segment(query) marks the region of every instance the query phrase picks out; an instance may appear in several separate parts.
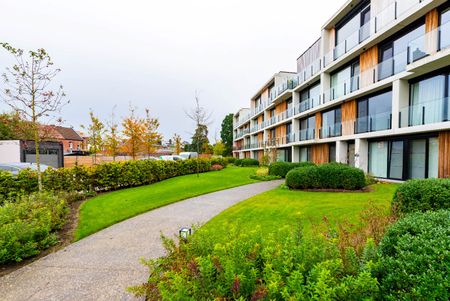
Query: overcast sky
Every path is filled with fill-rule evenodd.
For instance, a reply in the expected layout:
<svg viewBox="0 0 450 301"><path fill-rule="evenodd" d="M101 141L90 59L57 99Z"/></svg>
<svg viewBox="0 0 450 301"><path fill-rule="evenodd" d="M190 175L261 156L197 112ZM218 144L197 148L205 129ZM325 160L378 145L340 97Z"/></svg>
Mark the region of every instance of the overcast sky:
<svg viewBox="0 0 450 301"><path fill-rule="evenodd" d="M113 106L117 105L116 114L120 117L126 116L130 101L144 116L144 107L150 108L152 115L159 118L161 124L160 129L167 140L176 132L189 141L194 125L185 116L184 111L193 106L195 90L199 91L201 104L213 112L213 122L210 126L210 139L214 140L215 132L219 138L220 124L225 115L249 104L249 100L266 81L277 71L296 71L296 58L320 36L320 28L344 2L343 0L279 0L275 1L257 0L174 0L170 1L136 0L119 1L111 0L0 0L0 40L8 42L17 48L30 49L45 48L51 55L56 66L63 70L54 82L63 84L71 103L63 109L62 115L66 125L79 129L81 124L87 124L89 107L104 120L110 114ZM0 66L1 74L9 63L8 55L3 50L0 54ZM0 104L0 111L6 111L5 104Z"/></svg>

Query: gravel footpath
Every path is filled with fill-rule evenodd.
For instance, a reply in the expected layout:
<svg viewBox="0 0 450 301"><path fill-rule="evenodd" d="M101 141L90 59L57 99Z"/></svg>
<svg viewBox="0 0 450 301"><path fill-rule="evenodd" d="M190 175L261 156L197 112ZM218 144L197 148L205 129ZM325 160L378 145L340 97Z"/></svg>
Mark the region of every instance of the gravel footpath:
<svg viewBox="0 0 450 301"><path fill-rule="evenodd" d="M200 223L204 223L225 209L252 196L279 186L283 182L279 181L262 182L216 192L192 198L150 211L107 228L70 245L61 250L46 256L22 268L0 278L0 300L59 300L137 300L125 291L128 286L145 282L148 275L145 267L140 264L139 258L156 258L164 255L164 250L161 244L160 237L161 232L168 236L176 235L180 227Z"/></svg>

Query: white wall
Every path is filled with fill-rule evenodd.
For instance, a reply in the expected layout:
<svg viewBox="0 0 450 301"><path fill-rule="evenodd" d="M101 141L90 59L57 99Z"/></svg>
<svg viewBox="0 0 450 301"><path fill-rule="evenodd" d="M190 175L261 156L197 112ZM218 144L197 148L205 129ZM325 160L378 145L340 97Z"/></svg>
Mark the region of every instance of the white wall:
<svg viewBox="0 0 450 301"><path fill-rule="evenodd" d="M20 157L20 141L18 140L1 140L0 143L0 163L14 163L21 162Z"/></svg>

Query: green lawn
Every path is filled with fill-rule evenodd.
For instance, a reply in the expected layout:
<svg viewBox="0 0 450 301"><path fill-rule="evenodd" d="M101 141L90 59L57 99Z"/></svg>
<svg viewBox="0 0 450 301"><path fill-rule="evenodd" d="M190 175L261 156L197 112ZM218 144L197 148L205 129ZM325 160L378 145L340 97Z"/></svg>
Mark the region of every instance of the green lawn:
<svg viewBox="0 0 450 301"><path fill-rule="evenodd" d="M310 229L312 223L320 222L325 215L332 224L346 220L353 223L358 222L360 212L366 208L371 202L389 212L390 202L397 186L396 184L376 184L371 186L372 192L315 192L297 191L280 188L257 195L226 210L204 225L202 229L209 230L221 237L226 237L227 227L237 226L241 232L254 229L259 225L264 232L273 232L286 225L297 225L299 218L306 232Z"/></svg>
<svg viewBox="0 0 450 301"><path fill-rule="evenodd" d="M168 204L199 195L255 182L257 182L248 177L255 172L256 168L243 168L230 166L220 171L204 173L197 175L189 175L177 177L153 184L139 187L126 189L99 195L83 203L80 209L80 215L78 227L75 234L75 240L78 240L111 225L139 214Z"/></svg>

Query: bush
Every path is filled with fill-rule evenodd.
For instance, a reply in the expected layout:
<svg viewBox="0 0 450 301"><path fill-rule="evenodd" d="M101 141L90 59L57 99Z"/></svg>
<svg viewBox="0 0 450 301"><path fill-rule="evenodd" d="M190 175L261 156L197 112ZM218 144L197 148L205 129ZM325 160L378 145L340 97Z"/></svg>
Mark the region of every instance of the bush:
<svg viewBox="0 0 450 301"><path fill-rule="evenodd" d="M42 250L57 243L57 238L54 231L61 228L64 222L65 215L68 211L64 197L60 195L53 195L49 193L36 193L22 196L14 202L6 202L0 209L0 263L14 262L18 262L24 259L38 254Z"/></svg>
<svg viewBox="0 0 450 301"><path fill-rule="evenodd" d="M241 231L224 223L223 228L231 228L226 238L218 239L216 232L201 229L186 242L181 241L177 243L166 238L162 239L167 251L166 256L146 262L151 272L148 283L129 289L138 295L146 295L148 300L333 300L371 300L378 292L377 279L371 275L370 263L350 252L357 263L350 273L346 272L349 260L341 256L335 244L322 236L312 238L303 236L299 231L292 233L284 229L277 233L268 233L258 228L252 231Z"/></svg>
<svg viewBox="0 0 450 301"><path fill-rule="evenodd" d="M234 164L237 166L245 167L254 166L259 166L259 161L255 159L250 158L247 158L243 159L237 159Z"/></svg>
<svg viewBox="0 0 450 301"><path fill-rule="evenodd" d="M222 167L226 167L228 164L228 160L226 158L220 157L213 157L215 158L211 158L211 165L221 165Z"/></svg>
<svg viewBox="0 0 450 301"><path fill-rule="evenodd" d="M219 164L215 164L211 166L211 171L215 171L222 170L223 168L223 166Z"/></svg>
<svg viewBox="0 0 450 301"><path fill-rule="evenodd" d="M219 164L225 168L227 162L222 158L215 158L213 159L194 159L178 161L158 161L146 160L119 162L114 162L97 165L91 167L77 166L70 168L49 169L43 172L43 186L45 190L50 191L82 192L107 191L149 184L170 178L199 172L201 173L210 171L212 163ZM14 200L18 195L29 194L37 191L37 177L36 173L27 169L20 171L17 177L8 172L0 172L0 205L6 200Z"/></svg>
<svg viewBox="0 0 450 301"><path fill-rule="evenodd" d="M233 157L229 156L230 157L225 157L225 159L226 159L228 164L234 164L234 163L236 159L237 158Z"/></svg>
<svg viewBox="0 0 450 301"><path fill-rule="evenodd" d="M398 211L400 213L407 213L417 211L423 212L429 210L446 209L450 209L450 179L423 179L419 180L410 180L405 182L398 187L394 195L392 202L392 209Z"/></svg>
<svg viewBox="0 0 450 301"><path fill-rule="evenodd" d="M381 256L379 271L379 277L383 295L386 300L450 300L450 210L440 210L435 212L415 213L410 214L389 227L379 246L379 252Z"/></svg>
<svg viewBox="0 0 450 301"><path fill-rule="evenodd" d="M286 176L286 185L291 188L296 189L336 189L355 190L363 188L366 184L365 176L362 170L344 164L334 163L330 163L317 166L313 165L294 169L288 172Z"/></svg>
<svg viewBox="0 0 450 301"><path fill-rule="evenodd" d="M284 178L286 177L287 173L291 170L295 168L315 165L314 163L310 162L300 162L296 163L284 162L274 162L269 165L269 175L278 176Z"/></svg>

